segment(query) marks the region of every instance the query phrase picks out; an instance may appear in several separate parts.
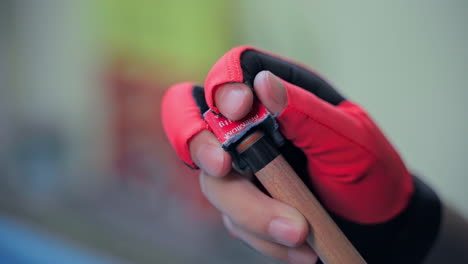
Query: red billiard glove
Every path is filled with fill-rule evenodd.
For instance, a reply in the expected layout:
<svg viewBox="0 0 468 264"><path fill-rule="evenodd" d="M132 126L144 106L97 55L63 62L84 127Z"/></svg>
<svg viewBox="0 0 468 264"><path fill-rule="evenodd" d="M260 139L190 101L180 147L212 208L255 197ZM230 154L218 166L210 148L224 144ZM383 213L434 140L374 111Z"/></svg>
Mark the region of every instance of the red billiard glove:
<svg viewBox="0 0 468 264"><path fill-rule="evenodd" d="M376 125L360 106L344 98L326 81L314 72L299 65L247 46L231 49L216 63L209 73L205 83L205 95L206 103L211 110L217 111L213 97L217 88L226 83L241 82L252 86L254 77L262 70L268 70L282 79L287 91L288 103L286 107L276 118L282 135L305 154L311 187L327 209L346 219L359 223L380 223L395 217L407 206L413 189L412 179L401 158ZM184 83L172 87L167 93L163 102L163 121L168 137L182 159L191 166L195 166L190 157L188 146L190 139L203 129L209 129L201 116L203 101L202 95L197 97L192 84Z"/></svg>

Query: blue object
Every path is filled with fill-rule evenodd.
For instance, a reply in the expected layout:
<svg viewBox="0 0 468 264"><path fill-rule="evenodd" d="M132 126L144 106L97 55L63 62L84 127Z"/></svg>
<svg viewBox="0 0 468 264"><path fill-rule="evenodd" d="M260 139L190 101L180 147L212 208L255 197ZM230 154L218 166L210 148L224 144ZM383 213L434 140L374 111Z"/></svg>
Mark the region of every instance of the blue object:
<svg viewBox="0 0 468 264"><path fill-rule="evenodd" d="M73 245L69 242L64 241L31 227L4 216L0 216L0 264L29 264L56 263L79 264L114 264L123 262L97 255Z"/></svg>

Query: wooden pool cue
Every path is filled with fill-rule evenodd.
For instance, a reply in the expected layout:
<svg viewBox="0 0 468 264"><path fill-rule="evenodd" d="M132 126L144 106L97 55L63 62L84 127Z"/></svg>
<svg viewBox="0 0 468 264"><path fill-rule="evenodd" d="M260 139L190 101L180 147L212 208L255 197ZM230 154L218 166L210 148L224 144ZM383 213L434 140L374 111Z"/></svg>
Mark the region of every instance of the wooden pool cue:
<svg viewBox="0 0 468 264"><path fill-rule="evenodd" d="M268 137L262 132L258 130L243 139L236 147L236 150L242 159L247 163L261 183L272 197L297 209L307 220L309 224L310 230L307 240L308 244L313 248L323 263L330 264L361 264L366 262L334 222L319 202L270 141Z"/></svg>

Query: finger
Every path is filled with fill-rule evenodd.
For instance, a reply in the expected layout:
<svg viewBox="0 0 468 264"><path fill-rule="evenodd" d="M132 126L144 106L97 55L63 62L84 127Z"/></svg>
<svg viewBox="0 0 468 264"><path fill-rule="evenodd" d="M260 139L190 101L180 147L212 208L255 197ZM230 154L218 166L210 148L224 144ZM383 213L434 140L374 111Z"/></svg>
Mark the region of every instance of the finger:
<svg viewBox="0 0 468 264"><path fill-rule="evenodd" d="M225 226L230 233L239 238L255 249L263 254L288 263L294 264L298 264L307 263L307 264L316 263L318 258L316 254L310 246L306 244L303 244L297 247L289 247L273 242L260 238L254 234L248 232L244 230L235 224L230 220L228 216L223 215L223 221Z"/></svg>
<svg viewBox="0 0 468 264"><path fill-rule="evenodd" d="M191 157L195 164L208 174L208 175L218 177L225 176L231 169L231 156L226 152L222 148L219 142L216 138L210 131L205 130L194 136L189 145L190 153Z"/></svg>
<svg viewBox="0 0 468 264"><path fill-rule="evenodd" d="M246 85L242 83L228 83L223 85L218 88L215 94L215 103L220 113L229 119L234 120L238 120L242 118L249 113L253 102L253 94L251 89Z"/></svg>
<svg viewBox="0 0 468 264"><path fill-rule="evenodd" d="M296 209L269 197L263 193L249 181L235 172L231 172L227 177L220 178L208 177L205 173L201 173L200 180L202 191L210 202L219 210L239 226L266 239L288 246L296 246L302 244L305 240L308 233L308 225L305 219Z"/></svg>

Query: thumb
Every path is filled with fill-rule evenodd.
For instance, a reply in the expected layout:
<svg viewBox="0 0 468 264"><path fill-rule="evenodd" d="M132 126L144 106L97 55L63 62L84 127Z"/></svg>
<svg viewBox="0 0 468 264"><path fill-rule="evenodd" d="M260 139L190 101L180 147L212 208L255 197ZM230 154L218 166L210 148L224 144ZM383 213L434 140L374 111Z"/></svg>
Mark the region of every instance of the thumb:
<svg viewBox="0 0 468 264"><path fill-rule="evenodd" d="M283 80L268 71L262 71L255 77L254 84L254 89L257 96L264 106L272 113L277 114L277 118L282 134L296 146L305 152L310 162L312 157L319 155L324 159L330 156L329 162L336 160L336 155L320 155L324 153L332 154L339 154L340 158L348 161L354 157L363 155L361 146L358 148L350 147L354 145L366 146L368 142L367 134L363 132L362 126L359 122L359 119L348 113L351 105L347 100L336 106L329 103L317 97L315 94ZM335 171L328 174L343 174L343 171ZM363 168L369 165L365 163L358 166Z"/></svg>

